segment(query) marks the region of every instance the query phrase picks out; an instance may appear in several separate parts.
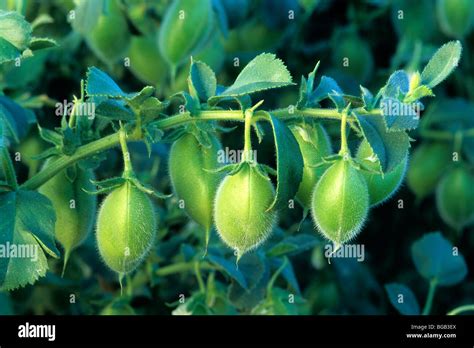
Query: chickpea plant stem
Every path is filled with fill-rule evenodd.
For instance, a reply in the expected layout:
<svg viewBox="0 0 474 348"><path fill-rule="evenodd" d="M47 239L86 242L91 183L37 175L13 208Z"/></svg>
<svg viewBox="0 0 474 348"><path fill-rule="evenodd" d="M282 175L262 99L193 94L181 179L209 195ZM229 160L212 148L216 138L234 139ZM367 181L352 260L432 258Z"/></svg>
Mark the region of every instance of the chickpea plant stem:
<svg viewBox="0 0 474 348"><path fill-rule="evenodd" d="M455 308L447 313L447 315L457 315L464 312L470 311L474 311L474 304L469 304L471 305L465 305Z"/></svg>
<svg viewBox="0 0 474 348"><path fill-rule="evenodd" d="M21 188L27 190L35 190L59 172L80 160L87 158L93 155L117 146L120 141L118 133L114 133L97 140L79 147L73 155L69 156L63 155L52 163L51 166L44 170L39 172L21 185ZM160 129L165 130L192 122L211 121L245 121L245 116L243 110L206 110L200 112L197 117L191 116L189 112L180 113L157 121L156 124ZM340 114L337 110L316 108L314 109L305 109L295 112L289 116L287 108L274 110L270 113L275 116L284 119L295 117L304 117L320 119L341 119ZM140 134L134 132L127 137L129 141L141 140ZM254 114L254 121L264 116L263 112L256 111ZM368 114L375 115L381 111L373 110ZM348 122L352 123L354 120L348 115Z"/></svg>
<svg viewBox="0 0 474 348"><path fill-rule="evenodd" d="M432 306L435 293L437 285L437 281L436 278L433 278L430 282L429 289L427 297L424 308L423 307L422 315L429 315L431 311Z"/></svg>
<svg viewBox="0 0 474 348"><path fill-rule="evenodd" d="M129 154L126 138L126 134L125 132L122 128L119 132L119 136L121 148L123 156L124 166L124 174L123 172L124 177L128 177L133 176L133 169L130 158L130 152Z"/></svg>

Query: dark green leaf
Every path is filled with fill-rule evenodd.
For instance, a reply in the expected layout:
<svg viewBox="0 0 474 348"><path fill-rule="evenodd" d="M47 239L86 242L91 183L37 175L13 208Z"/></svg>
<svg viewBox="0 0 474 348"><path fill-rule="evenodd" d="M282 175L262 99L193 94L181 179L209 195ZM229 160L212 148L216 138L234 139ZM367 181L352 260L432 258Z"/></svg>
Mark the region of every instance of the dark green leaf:
<svg viewBox="0 0 474 348"><path fill-rule="evenodd" d="M190 92L195 98L203 102L207 101L207 100L215 95L216 91L217 82L215 74L209 66L204 63L200 61L192 61L188 78L188 84Z"/></svg>
<svg viewBox="0 0 474 348"><path fill-rule="evenodd" d="M425 235L413 243L411 249L413 261L419 274L429 280L435 279L437 284L447 286L455 285L463 280L467 274L467 267L463 256L459 252L449 241L442 236L440 232L434 232Z"/></svg>
<svg viewBox="0 0 474 348"><path fill-rule="evenodd" d="M317 245L319 242L318 238L314 235L306 234L300 234L293 236L289 236L284 239L276 244L265 253L270 257L281 256L289 254L296 254L310 249Z"/></svg>
<svg viewBox="0 0 474 348"><path fill-rule="evenodd" d="M9 98L4 96L0 96L0 122L2 122L4 127L4 135L9 138L13 141L17 143L26 135L30 125L35 122L35 114L23 108L15 102Z"/></svg>
<svg viewBox="0 0 474 348"><path fill-rule="evenodd" d="M96 116L100 116L108 118L112 120L135 120L135 115L126 107L122 101L114 100L105 100L99 104L96 108L95 112Z"/></svg>
<svg viewBox="0 0 474 348"><path fill-rule="evenodd" d="M268 210L275 209L280 209L288 206L289 200L294 198L302 178L303 158L298 144L293 134L285 124L271 114L269 119L272 126L276 151L277 161L277 188L275 198Z"/></svg>
<svg viewBox="0 0 474 348"><path fill-rule="evenodd" d="M58 46L57 42L54 40L49 38L45 38L33 37L30 43L29 47L32 51L36 51L39 50Z"/></svg>
<svg viewBox="0 0 474 348"><path fill-rule="evenodd" d="M381 117L373 116L365 116L354 111L353 114L356 118L361 128L363 134L369 143L373 151L379 160L381 165L381 170L385 173L392 171L396 166L404 160L408 153L408 149L410 146L408 135L403 131L395 132L388 132L385 124Z"/></svg>
<svg viewBox="0 0 474 348"><path fill-rule="evenodd" d="M314 105L322 100L330 97L330 94L342 95L343 93L342 89L339 86L335 80L330 77L326 76L322 76L319 84L315 91L310 94L309 99L309 105Z"/></svg>
<svg viewBox="0 0 474 348"><path fill-rule="evenodd" d="M238 270L236 262L231 262L219 256L211 254L208 254L207 257L210 262L222 268L223 271L233 279L242 287L246 289L248 285L246 280L242 273Z"/></svg>
<svg viewBox="0 0 474 348"><path fill-rule="evenodd" d="M385 285L385 289L388 295L390 301L393 306L403 315L420 315L420 308L417 300L411 289L402 284L396 283L390 283Z"/></svg>

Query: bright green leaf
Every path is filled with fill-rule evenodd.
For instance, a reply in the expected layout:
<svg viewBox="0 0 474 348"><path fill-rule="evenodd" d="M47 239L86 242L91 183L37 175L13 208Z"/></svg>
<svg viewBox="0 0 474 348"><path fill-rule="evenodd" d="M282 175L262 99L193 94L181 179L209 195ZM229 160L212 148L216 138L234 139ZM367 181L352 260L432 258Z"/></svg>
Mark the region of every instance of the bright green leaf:
<svg viewBox="0 0 474 348"><path fill-rule="evenodd" d="M217 97L232 96L239 96L269 89L287 86L292 84L292 78L284 63L273 54L263 53L258 56L246 65L236 79L233 85L229 87Z"/></svg>
<svg viewBox="0 0 474 348"><path fill-rule="evenodd" d="M433 56L423 70L421 75L422 83L432 88L442 82L457 66L461 57L462 47L460 41L452 41L443 45Z"/></svg>

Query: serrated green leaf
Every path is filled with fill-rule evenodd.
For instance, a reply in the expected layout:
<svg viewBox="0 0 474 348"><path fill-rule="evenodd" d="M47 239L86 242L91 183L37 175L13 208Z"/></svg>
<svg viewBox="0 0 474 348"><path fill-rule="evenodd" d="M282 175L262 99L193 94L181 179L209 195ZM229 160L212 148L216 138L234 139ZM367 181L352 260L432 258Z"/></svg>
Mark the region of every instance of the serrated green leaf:
<svg viewBox="0 0 474 348"><path fill-rule="evenodd" d="M414 129L418 127L420 117L417 108L421 108L420 104L415 105L411 104L403 103L397 99L390 97L386 97L381 100L380 104L380 108L382 112L386 126L389 131L400 131Z"/></svg>
<svg viewBox="0 0 474 348"><path fill-rule="evenodd" d="M285 124L274 116L270 115L269 120L272 126L277 160L277 188L275 198L268 210L275 209L281 209L288 206L289 200L294 198L302 179L303 169L303 158L298 144L293 134Z"/></svg>
<svg viewBox="0 0 474 348"><path fill-rule="evenodd" d="M19 191L15 192L0 193L0 211L5 214L0 221L0 246L17 248L28 246L34 251L29 255L5 257L0 257L0 282L2 290L11 290L33 283L40 277L45 275L48 268L45 252L54 257L59 257L59 252L56 247L54 239L55 213L51 203L47 198L37 192L29 191Z"/></svg>
<svg viewBox="0 0 474 348"><path fill-rule="evenodd" d="M123 91L108 74L95 67L90 67L87 72L86 87L86 92L89 97L100 96L114 98L127 98L131 96Z"/></svg>
<svg viewBox="0 0 474 348"><path fill-rule="evenodd" d="M426 85L431 88L436 86L449 76L449 75L457 66L461 57L462 47L460 41L452 41L443 45L433 56L425 67L421 74L422 84Z"/></svg>
<svg viewBox="0 0 474 348"><path fill-rule="evenodd" d="M26 21L24 17L17 12L11 11L12 12L0 10L0 37L15 47L21 52L27 48L31 38L31 34L32 30L31 25Z"/></svg>
<svg viewBox="0 0 474 348"><path fill-rule="evenodd" d="M210 98L214 96L216 92L217 82L215 74L211 68L203 62L199 61L193 61L191 64L190 70L188 78L188 84L191 95L203 102L205 102Z"/></svg>
<svg viewBox="0 0 474 348"><path fill-rule="evenodd" d="M361 92L361 96L364 103L364 108L368 111L372 110L373 106L374 98L371 92L366 88L362 86L360 86Z"/></svg>
<svg viewBox="0 0 474 348"><path fill-rule="evenodd" d="M417 87L412 91L408 94L404 100L405 103L410 103L425 97L434 97L434 93L433 92L428 86L422 85Z"/></svg>
<svg viewBox="0 0 474 348"><path fill-rule="evenodd" d="M403 131L395 132L388 132L384 121L382 117L363 115L353 111L353 113L362 131L363 136L366 138L370 146L380 162L381 167L380 169L385 173L392 171L396 166L404 160L408 153L408 149L410 146L408 135Z"/></svg>
<svg viewBox="0 0 474 348"><path fill-rule="evenodd" d="M420 315L420 307L418 302L414 294L411 289L402 284L396 283L390 283L385 285L385 289L388 295L390 301L393 306L403 315Z"/></svg>
<svg viewBox="0 0 474 348"><path fill-rule="evenodd" d="M29 47L30 50L35 51L48 48L56 47L59 45L58 44L54 39L46 38L33 37L30 42Z"/></svg>
<svg viewBox="0 0 474 348"><path fill-rule="evenodd" d="M440 232L435 232L426 234L412 244L411 251L413 261L419 274L429 281L435 279L438 285L447 286L455 285L463 280L467 274L467 267L463 255L458 252L448 240L444 238Z"/></svg>
<svg viewBox="0 0 474 348"><path fill-rule="evenodd" d="M263 53L256 57L246 65L236 79L233 85L229 87L217 97L234 96L239 96L253 93L269 89L287 86L292 84L292 78L284 63L273 54Z"/></svg>

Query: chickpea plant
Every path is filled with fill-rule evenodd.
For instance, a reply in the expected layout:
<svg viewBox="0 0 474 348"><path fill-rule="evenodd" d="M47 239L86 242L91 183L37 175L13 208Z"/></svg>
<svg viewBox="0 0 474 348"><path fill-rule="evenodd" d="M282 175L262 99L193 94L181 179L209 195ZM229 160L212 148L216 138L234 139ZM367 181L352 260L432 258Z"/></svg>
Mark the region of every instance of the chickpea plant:
<svg viewBox="0 0 474 348"><path fill-rule="evenodd" d="M174 195L187 213L204 231L201 260L179 266L195 268L200 290L196 298L204 295L205 284L200 270L217 269L232 279L230 295L240 299L244 290L252 289L266 279L269 297L282 295L271 287L281 274L298 293L288 254L314 246L317 242L314 236L291 236L292 242L266 246L281 217L295 200L303 207L304 218L310 213L315 232L333 244L336 250L357 237L369 219L371 208L389 199L403 182L409 160L410 137L407 132L418 127L423 98L434 96L433 89L455 69L461 57L460 41L452 41L441 46L421 72L394 71L384 86L374 93L361 85L359 95L349 95L343 91L335 80L327 76L317 77L319 61L307 77L301 77L298 98L288 107L273 110L265 108L265 101L259 98L259 92L295 86L293 79L284 62L271 53L259 54L245 66L230 86L220 85L212 68L196 58L191 58L186 88L160 101L155 95L155 86L147 86L136 92L126 92L106 73L95 67L89 68L72 113L62 117L61 127L53 130L38 126L41 137L51 145L35 159L47 159L39 171L22 183L18 182L9 151L11 144L18 143L26 123L36 123L33 115L5 95L0 97L0 160L2 172L0 187L0 243L30 244L39 249L37 262L16 258L0 258L0 286L2 290L12 290L35 282L48 271L47 256L63 258L64 270L71 254L94 229L98 251L106 265L122 279L142 264L157 241L157 230L162 222L154 207L154 200L165 200ZM159 37L159 51L146 53L168 62L173 78L179 65L188 64L186 57L193 54L210 34L206 32L210 1L174 1L165 15ZM160 193L137 176L133 168L134 152L129 150L128 142L145 142L150 154L153 143L172 142L168 164L172 194ZM31 37L31 25L15 13L1 11L0 27L11 25L17 28L1 37L0 63L54 44L52 40ZM130 40L126 34L102 29L111 25L120 30L124 19L119 11L112 7L108 13L89 26L74 24L87 38L88 45L106 61L122 55L110 35ZM458 185L472 189L472 179L460 165L443 177L437 191L439 208L448 223L462 224L473 217L462 208L473 203L455 206L456 200L446 186ZM223 165L218 161L221 135L235 130L222 124L244 123L243 156L239 162ZM96 182L94 171L104 158L105 151L120 145L123 157L123 174ZM433 189L426 178L444 170L444 165L436 150L437 157L430 160L429 175L408 172L408 181L422 196ZM276 168L260 163L253 156L252 132L260 142L265 136L273 139ZM201 26L176 30L176 23L172 23L186 5L200 10L184 12L198 18ZM214 228L221 240L221 249L229 248L235 253L236 265L207 247ZM272 275L249 276L244 270L252 269L253 274L271 257L276 272ZM80 117L77 110L87 102L96 105L95 118ZM161 74L152 70L136 72L152 83L159 83ZM330 138L325 126L333 121L340 128L339 139ZM254 311L265 313L273 312L268 303L255 307ZM270 124L272 134L263 134L262 123ZM165 276L170 270L164 267L156 272ZM97 195L106 195L99 208ZM132 40L132 47L146 45ZM184 310L189 311L193 304L188 302ZM413 162L422 155L414 153ZM419 149L429 154L432 149Z"/></svg>

